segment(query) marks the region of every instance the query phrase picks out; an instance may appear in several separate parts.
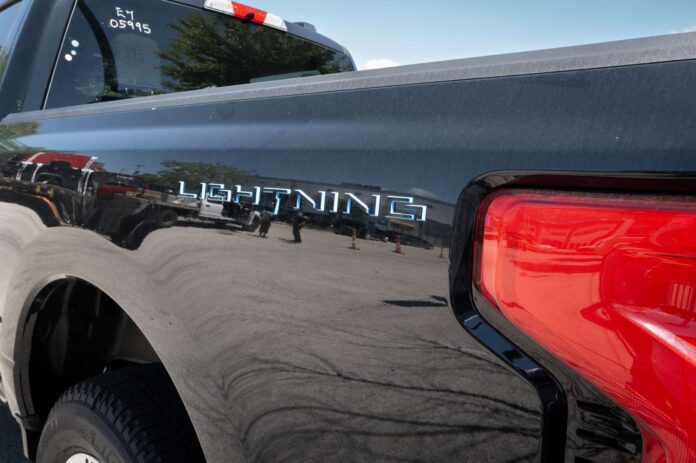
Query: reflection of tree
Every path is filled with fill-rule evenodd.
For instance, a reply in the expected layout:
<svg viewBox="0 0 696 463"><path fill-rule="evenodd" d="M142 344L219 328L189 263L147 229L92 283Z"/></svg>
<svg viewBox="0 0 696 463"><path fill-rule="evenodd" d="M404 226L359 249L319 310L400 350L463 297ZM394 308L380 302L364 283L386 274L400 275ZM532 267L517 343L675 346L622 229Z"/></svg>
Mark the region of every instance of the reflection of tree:
<svg viewBox="0 0 696 463"><path fill-rule="evenodd" d="M206 183L215 182L230 185L236 182L247 182L252 176L250 173L231 166L215 163L171 161L164 161L162 165L166 168L156 174L144 174L140 176L145 182L175 190L178 189L179 181L184 181L189 188L194 188L201 183Z"/></svg>
<svg viewBox="0 0 696 463"><path fill-rule="evenodd" d="M172 91L179 91L209 87L247 83L254 78L304 71L318 71L323 74L343 71L333 51L265 27L261 27L217 15L206 15L193 14L169 26L178 33L176 39L171 42L170 49L160 53L160 57L171 64L162 66L163 73L172 80L163 84Z"/></svg>
<svg viewBox="0 0 696 463"><path fill-rule="evenodd" d="M350 213L349 218L357 223L362 223L367 224L369 217L365 210L361 207L355 204L354 203ZM347 207L347 201L343 198L339 203L339 211L343 214Z"/></svg>
<svg viewBox="0 0 696 463"><path fill-rule="evenodd" d="M0 153L0 166L4 165L5 163L9 161L15 156L14 153L2 151Z"/></svg>
<svg viewBox="0 0 696 463"><path fill-rule="evenodd" d="M39 130L40 123L28 122L26 123L22 123L0 126L0 154L5 160L5 156L12 157L20 152L35 151L40 149L35 147L29 148L18 140L19 138L35 134Z"/></svg>
<svg viewBox="0 0 696 463"><path fill-rule="evenodd" d="M351 211L351 219L357 222L361 222L367 223L368 219L369 218L367 213L360 207L353 207Z"/></svg>
<svg viewBox="0 0 696 463"><path fill-rule="evenodd" d="M8 57L9 56L8 51L0 46L0 76L2 76L5 66L7 65Z"/></svg>

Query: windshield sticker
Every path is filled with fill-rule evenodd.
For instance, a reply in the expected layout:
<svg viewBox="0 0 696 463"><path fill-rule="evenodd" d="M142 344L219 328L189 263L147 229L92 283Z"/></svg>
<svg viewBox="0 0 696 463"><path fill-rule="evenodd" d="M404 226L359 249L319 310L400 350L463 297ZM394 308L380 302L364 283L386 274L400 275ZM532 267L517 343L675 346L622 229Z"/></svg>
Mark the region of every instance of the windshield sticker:
<svg viewBox="0 0 696 463"><path fill-rule="evenodd" d="M115 11L116 17L109 19L109 27L113 29L130 29L148 35L152 32L149 24L136 21L136 14L134 10L129 10L115 6Z"/></svg>

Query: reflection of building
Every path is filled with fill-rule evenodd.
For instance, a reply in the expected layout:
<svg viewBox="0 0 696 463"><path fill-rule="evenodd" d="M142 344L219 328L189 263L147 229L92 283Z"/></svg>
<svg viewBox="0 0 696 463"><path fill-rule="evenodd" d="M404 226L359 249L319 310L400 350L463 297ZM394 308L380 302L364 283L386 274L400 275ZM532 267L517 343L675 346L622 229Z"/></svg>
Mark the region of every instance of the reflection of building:
<svg viewBox="0 0 696 463"><path fill-rule="evenodd" d="M330 197L335 192L342 199L339 208L328 207L318 211L308 200L300 201L301 209L305 214L314 218L314 222L326 226L345 227L347 234L350 228L364 227L363 236L368 235L378 238L382 237L393 240L396 234L400 234L406 244L421 245L448 246L454 212L454 205L431 198L408 193L388 191L380 187L345 183L340 185L325 183L263 177L256 177L253 181L255 186L266 188L300 190L311 196L323 191ZM427 207L427 219L423 221L416 221L390 216L388 197L413 197L413 203ZM298 194L282 196L280 212L281 217L296 210L298 199ZM375 195L381 198L379 205L381 211L377 215L373 209L369 215L365 208L358 205L357 201L352 205L350 213L346 213L346 199L352 195L371 208L375 207ZM272 195L263 195L262 204L270 207L275 200Z"/></svg>

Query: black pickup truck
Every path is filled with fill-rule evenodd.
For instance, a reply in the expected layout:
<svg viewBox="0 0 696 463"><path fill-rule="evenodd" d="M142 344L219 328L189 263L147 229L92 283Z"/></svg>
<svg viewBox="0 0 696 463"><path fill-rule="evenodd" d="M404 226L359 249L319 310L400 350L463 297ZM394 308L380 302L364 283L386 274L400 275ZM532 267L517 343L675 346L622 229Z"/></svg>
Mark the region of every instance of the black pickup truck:
<svg viewBox="0 0 696 463"><path fill-rule="evenodd" d="M696 462L696 33L355 73L349 52L313 29L228 0L0 0L0 366L2 397L21 426L27 458L43 463L172 462L672 462ZM233 206L259 212L261 236L222 220L206 220L205 206L223 212Z"/></svg>

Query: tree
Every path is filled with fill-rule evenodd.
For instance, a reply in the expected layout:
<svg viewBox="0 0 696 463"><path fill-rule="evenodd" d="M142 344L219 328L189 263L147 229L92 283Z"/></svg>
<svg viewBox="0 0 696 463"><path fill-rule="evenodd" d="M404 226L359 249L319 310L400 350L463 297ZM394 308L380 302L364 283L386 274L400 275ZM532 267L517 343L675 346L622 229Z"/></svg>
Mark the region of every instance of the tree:
<svg viewBox="0 0 696 463"><path fill-rule="evenodd" d="M218 163L188 162L170 160L162 162L165 169L155 174L145 174L140 176L145 182L172 190L178 190L180 181L184 181L189 189L194 189L202 183L210 183L212 182L224 184L228 186L247 182L254 177L252 174L234 167Z"/></svg>
<svg viewBox="0 0 696 463"><path fill-rule="evenodd" d="M345 65L338 60L336 52L270 28L259 26L220 15L192 14L168 26L177 32L177 37L171 43L169 49L159 53L161 58L168 63L162 66L163 73L170 79L163 84L172 91L179 91L211 87L218 87L246 83L255 78L305 71L309 74L317 71L322 74L340 72Z"/></svg>
<svg viewBox="0 0 696 463"><path fill-rule="evenodd" d="M40 126L40 123L28 122L0 126L0 154L5 158L10 158L17 154L24 153L31 151L41 151L40 147L29 147L20 141L20 138L36 134Z"/></svg>

